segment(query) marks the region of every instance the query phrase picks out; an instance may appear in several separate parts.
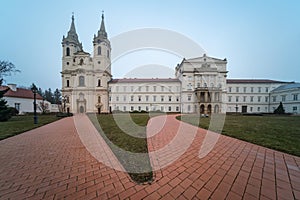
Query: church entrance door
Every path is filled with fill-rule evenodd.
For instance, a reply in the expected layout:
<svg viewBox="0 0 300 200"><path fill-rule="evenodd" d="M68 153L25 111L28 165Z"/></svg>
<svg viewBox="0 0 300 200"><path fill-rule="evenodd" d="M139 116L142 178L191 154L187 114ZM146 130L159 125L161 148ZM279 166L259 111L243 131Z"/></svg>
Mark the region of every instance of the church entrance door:
<svg viewBox="0 0 300 200"><path fill-rule="evenodd" d="M80 113L84 113L84 107L82 106L80 106Z"/></svg>

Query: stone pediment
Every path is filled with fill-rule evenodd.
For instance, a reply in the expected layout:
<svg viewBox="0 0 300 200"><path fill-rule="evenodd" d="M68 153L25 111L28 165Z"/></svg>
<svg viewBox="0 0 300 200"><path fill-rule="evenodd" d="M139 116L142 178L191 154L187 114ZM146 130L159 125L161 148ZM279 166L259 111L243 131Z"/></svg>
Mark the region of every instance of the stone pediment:
<svg viewBox="0 0 300 200"><path fill-rule="evenodd" d="M222 60L222 59L215 58L207 56L205 54L201 57L199 57L188 59L186 59L185 62L190 63L208 63L206 64L213 63L222 63L226 64L227 62L226 58Z"/></svg>

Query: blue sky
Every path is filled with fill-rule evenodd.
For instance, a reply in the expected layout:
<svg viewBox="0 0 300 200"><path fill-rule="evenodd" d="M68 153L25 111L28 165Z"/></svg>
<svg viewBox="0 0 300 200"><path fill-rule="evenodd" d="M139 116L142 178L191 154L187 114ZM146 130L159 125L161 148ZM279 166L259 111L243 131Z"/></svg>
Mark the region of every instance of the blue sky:
<svg viewBox="0 0 300 200"><path fill-rule="evenodd" d="M1 14L0 23L1 30L0 45L0 59L12 61L22 73L6 78L6 83L16 83L23 86L28 86L33 82L44 89L50 87L54 89L62 87L60 75L62 50L61 45L62 36L67 34L71 21L72 12L74 12L76 29L85 51L92 53L92 37L100 28L101 10L105 11L105 24L109 37L114 37L127 31L151 27L171 30L179 33L189 38L201 46L209 56L228 59L228 78L264 78L289 81L300 81L300 64L298 60L300 53L300 1L212 1L183 1L169 0L161 1L157 0L149 1L61 1L57 0L49 1L23 1L11 0L1 2L0 10ZM141 51L128 55L112 65L112 71L114 78L122 77L137 65L145 67L153 64L167 66L172 69L182 58L162 52L150 52L151 57L147 51L143 58ZM180 40L177 45L182 45Z"/></svg>

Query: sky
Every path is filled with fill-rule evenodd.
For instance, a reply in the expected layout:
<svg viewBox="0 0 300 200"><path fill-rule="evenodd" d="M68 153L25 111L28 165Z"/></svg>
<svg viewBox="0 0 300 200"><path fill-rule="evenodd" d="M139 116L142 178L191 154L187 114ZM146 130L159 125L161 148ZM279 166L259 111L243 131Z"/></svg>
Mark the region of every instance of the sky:
<svg viewBox="0 0 300 200"><path fill-rule="evenodd" d="M91 1L74 0L70 1L54 0L50 1L30 0L26 1L10 0L1 2L0 11L1 15L0 20L1 33L0 42L0 60L6 60L11 62L22 72L5 78L5 84L12 83L27 87L34 83L43 89L52 88L61 88L61 70L62 48L61 43L63 35L67 35L71 22L72 11L74 13L76 30L86 52L93 53L92 39L100 27L102 9L104 13L106 30L112 42L118 36L130 31L148 28L156 28L180 34L197 44L210 56L227 60L228 78L254 78L272 79L286 81L300 81L300 63L298 59L300 55L300 1L259 0L243 1L203 1L199 0L193 1L166 0L138 1L103 1L99 0ZM152 77L174 77L174 67L180 62L185 55L176 55L171 52L158 49L140 49L123 55L112 63L112 70L113 78L140 76L133 71L138 68L146 71ZM171 44L178 48L189 46L184 39L179 39ZM165 70L163 74L156 66L164 66ZM112 56L114 56L114 44L112 44ZM163 41L162 37L157 39Z"/></svg>

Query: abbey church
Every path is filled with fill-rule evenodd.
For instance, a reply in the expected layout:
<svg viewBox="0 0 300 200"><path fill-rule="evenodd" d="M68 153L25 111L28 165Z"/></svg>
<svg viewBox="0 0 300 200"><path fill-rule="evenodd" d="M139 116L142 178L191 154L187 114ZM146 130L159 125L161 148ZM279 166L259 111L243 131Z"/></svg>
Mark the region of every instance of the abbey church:
<svg viewBox="0 0 300 200"><path fill-rule="evenodd" d="M113 79L111 72L111 47L105 27L104 20L104 15L102 14L100 28L93 38L93 55L83 50L82 44L78 38L75 27L74 16L72 16L71 25L66 37L63 35L62 44L62 95L65 100L66 111L74 113L109 113L115 111L129 112L130 111L151 111L193 113L205 114L233 112L246 113L272 113L282 101L286 112L300 114L300 83L280 81L265 79L227 79L227 60L210 57L205 54L195 58L183 59L175 68L175 78L133 78Z"/></svg>

